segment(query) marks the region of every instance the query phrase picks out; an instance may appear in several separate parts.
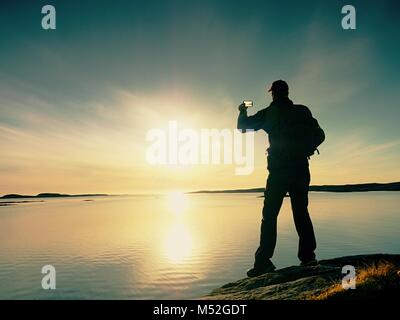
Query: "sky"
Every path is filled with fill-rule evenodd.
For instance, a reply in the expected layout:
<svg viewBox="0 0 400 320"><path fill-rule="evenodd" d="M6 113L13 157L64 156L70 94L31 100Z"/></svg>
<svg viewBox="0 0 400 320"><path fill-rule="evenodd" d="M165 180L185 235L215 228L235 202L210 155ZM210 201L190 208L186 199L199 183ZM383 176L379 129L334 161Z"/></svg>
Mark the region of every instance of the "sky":
<svg viewBox="0 0 400 320"><path fill-rule="evenodd" d="M400 66L399 1L244 1L206 0L198 1L1 1L0 17L0 194L14 193L29 194L44 192L87 193L147 193L173 190L230 189L264 186L267 174L265 151L269 142L264 132L256 132L255 171L249 176L236 176L231 165L151 166L146 161L146 133L153 128L166 128L169 121L175 120L184 128L236 128L237 106L246 98L254 101L253 113L268 106L271 100L264 89L275 79L285 79L290 85L290 98L296 103L307 105L325 131L327 139L320 149L321 154L311 158L312 184L333 184L400 181L400 140L399 136ZM350 3L356 8L357 30L343 30L341 26L341 7ZM41 25L41 7L51 3L56 9L56 30L42 30Z"/></svg>

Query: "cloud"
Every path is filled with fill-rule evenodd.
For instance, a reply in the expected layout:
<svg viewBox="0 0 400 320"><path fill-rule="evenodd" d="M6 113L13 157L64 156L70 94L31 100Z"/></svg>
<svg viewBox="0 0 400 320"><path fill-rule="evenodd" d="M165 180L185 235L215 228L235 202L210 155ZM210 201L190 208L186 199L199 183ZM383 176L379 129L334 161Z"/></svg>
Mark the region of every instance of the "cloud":
<svg viewBox="0 0 400 320"><path fill-rule="evenodd" d="M368 135L360 130L349 136L339 138L329 144L323 145L320 147L321 154L313 157L311 162L314 174L313 179L314 183L319 183L323 184L332 183L355 183L400 181L400 169L398 165L400 158L400 140L386 141L385 142L373 143L368 139Z"/></svg>
<svg viewBox="0 0 400 320"><path fill-rule="evenodd" d="M156 127L165 128L170 120L178 120L179 126L196 128L211 127L219 128L225 123L229 127L236 124L231 117L231 108L230 101L223 98L218 101L207 100L187 90L174 88L173 90L165 90L152 93L131 92L123 89L114 89L110 97L104 100L95 96L92 102L79 104L83 111L81 115L62 108L70 102L62 101L57 105L31 92L26 95L8 95L2 102L1 114L5 116L0 119L0 139L2 146L0 153L3 184L0 188L0 192L21 192L25 190L34 190L40 192L45 188L68 192L81 192L116 190L120 192L151 186L157 187L157 171L145 164L146 131ZM222 107L204 113L205 103L211 103ZM175 179L173 174L167 175L170 181Z"/></svg>
<svg viewBox="0 0 400 320"><path fill-rule="evenodd" d="M29 188L42 189L43 184L63 188L116 190L178 184L202 188L220 188L221 184L243 185L264 183L266 137L257 133L256 173L244 180L233 177L231 168L198 168L190 172L170 172L148 167L144 162L146 130L157 127L165 128L169 120L177 120L180 127L205 128L235 128L237 112L236 106L245 95L253 96L257 104L265 99L262 82L283 76L288 79L295 102L309 104L328 134L327 142L321 147L322 155L313 159L314 178L322 183L385 180L398 177L399 147L395 135L396 104L386 110L385 115L376 120L377 100L369 91L379 68L383 79L387 61L374 55L380 52L371 37L361 30L350 35L342 33L330 24L336 5L319 5L313 11L299 4L297 12L282 28L276 29L282 18L292 14L284 10L261 10L236 4L228 14L225 6L203 5L192 7L190 12L173 10L171 21L161 20L152 26L138 11L136 23L128 16L120 16L125 20L113 25L108 19L102 29L74 29L75 21L71 21L68 33L50 41L44 35L28 37L25 31L13 40L4 55L0 80L0 126L2 190L20 192ZM385 102L398 100L395 90L381 93ZM90 18L94 26L99 22L94 11ZM167 17L159 7L160 18ZM394 133L388 133L388 122ZM273 8L267 2L264 9Z"/></svg>
<svg viewBox="0 0 400 320"><path fill-rule="evenodd" d="M301 100L308 101L312 98L312 103L318 108L324 109L330 106L339 106L358 94L364 89L368 87L373 80L370 76L374 71L374 67L373 48L368 39L356 37L345 41L344 34L340 40L331 35L321 26L317 23L312 23L305 38L303 47L298 54L297 69L289 80L293 85L292 94Z"/></svg>

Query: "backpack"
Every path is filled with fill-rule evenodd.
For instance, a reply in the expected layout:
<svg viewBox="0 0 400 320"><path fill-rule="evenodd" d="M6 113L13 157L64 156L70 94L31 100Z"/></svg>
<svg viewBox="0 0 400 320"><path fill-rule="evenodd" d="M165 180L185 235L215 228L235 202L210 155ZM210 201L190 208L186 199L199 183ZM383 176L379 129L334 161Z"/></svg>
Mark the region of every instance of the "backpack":
<svg viewBox="0 0 400 320"><path fill-rule="evenodd" d="M307 112L299 106L294 106L285 113L283 123L281 122L278 135L280 142L280 148L283 154L290 158L295 157L305 157L309 158L317 152L319 154L318 148L325 140L325 134L323 129L319 125L317 120L312 117L311 113Z"/></svg>
<svg viewBox="0 0 400 320"><path fill-rule="evenodd" d="M324 130L320 127L318 121L314 118L312 116L307 125L307 127L303 132L304 136L305 156L310 157L316 153L320 154L318 148L325 140L325 134Z"/></svg>

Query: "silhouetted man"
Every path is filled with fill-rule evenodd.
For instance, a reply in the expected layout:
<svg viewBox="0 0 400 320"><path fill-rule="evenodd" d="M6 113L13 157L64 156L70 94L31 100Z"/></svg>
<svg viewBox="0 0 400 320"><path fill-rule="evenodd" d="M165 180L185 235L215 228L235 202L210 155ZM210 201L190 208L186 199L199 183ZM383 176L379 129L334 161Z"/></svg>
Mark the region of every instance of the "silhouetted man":
<svg viewBox="0 0 400 320"><path fill-rule="evenodd" d="M321 131L316 120L312 116L310 111L306 106L296 105L288 98L289 88L286 82L282 80L274 82L269 90L273 100L270 106L251 116L247 116L247 109L244 104L239 106L238 129L242 130L249 129L258 130L263 129L269 136L270 147L268 149L268 168L269 174L264 199L261 228L260 244L255 254L255 260L254 267L247 272L248 277L254 277L272 271L276 268L271 261L276 244L277 234L277 219L284 197L288 191L290 197L295 225L299 237L298 256L302 265L313 265L317 263L315 255L316 243L313 227L308 210L308 192L310 177L308 158L313 152L305 151L300 139L305 131L300 124L309 123L315 123Z"/></svg>

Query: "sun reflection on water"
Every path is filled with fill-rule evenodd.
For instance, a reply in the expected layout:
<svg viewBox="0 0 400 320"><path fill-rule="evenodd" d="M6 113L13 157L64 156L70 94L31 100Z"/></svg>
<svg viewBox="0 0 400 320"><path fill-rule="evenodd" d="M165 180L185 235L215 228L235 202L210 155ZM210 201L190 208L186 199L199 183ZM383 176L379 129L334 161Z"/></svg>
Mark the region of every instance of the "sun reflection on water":
<svg viewBox="0 0 400 320"><path fill-rule="evenodd" d="M167 198L169 210L176 214L177 216L181 216L185 211L187 208L187 198L185 194L181 192L176 191L168 194Z"/></svg>
<svg viewBox="0 0 400 320"><path fill-rule="evenodd" d="M184 214L187 213L187 208L188 204L186 195L184 193L175 191L168 194L167 198L168 208L175 216L171 217L172 223L166 234L164 242L164 252L169 261L176 263L181 263L193 254L193 243L192 234L184 220Z"/></svg>
<svg viewBox="0 0 400 320"><path fill-rule="evenodd" d="M176 263L182 263L184 260L192 255L193 241L191 233L185 224L181 222L175 222L170 229L167 234L164 242L165 248L164 246L165 253L167 257L171 262Z"/></svg>

